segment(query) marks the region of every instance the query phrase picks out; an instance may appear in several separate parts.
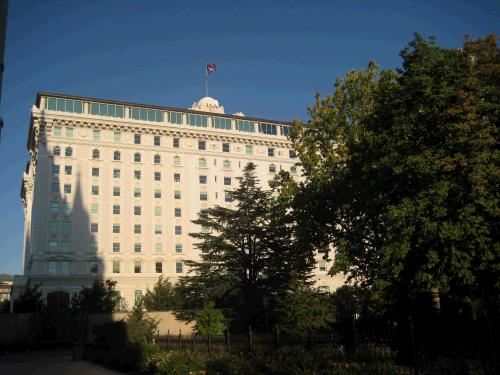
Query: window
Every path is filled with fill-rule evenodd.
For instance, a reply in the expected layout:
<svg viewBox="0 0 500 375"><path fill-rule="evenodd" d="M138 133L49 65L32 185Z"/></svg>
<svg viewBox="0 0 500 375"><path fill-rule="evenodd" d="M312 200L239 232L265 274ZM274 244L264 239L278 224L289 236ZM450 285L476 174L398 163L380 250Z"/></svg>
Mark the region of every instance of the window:
<svg viewBox="0 0 500 375"><path fill-rule="evenodd" d="M326 272L327 268L327 264L326 261L323 260L318 263L320 273L321 272Z"/></svg>
<svg viewBox="0 0 500 375"><path fill-rule="evenodd" d="M169 112L169 122L173 124L182 124L182 113L176 112Z"/></svg>
<svg viewBox="0 0 500 375"><path fill-rule="evenodd" d="M141 273L142 271L142 262L138 260L137 259L134 263L134 273Z"/></svg>
<svg viewBox="0 0 500 375"><path fill-rule="evenodd" d="M94 177L98 177L99 175L99 168L95 167L93 167L92 170L92 176Z"/></svg>
<svg viewBox="0 0 500 375"><path fill-rule="evenodd" d="M161 172L156 171L155 173L154 171L154 180L157 181L161 181Z"/></svg>
<svg viewBox="0 0 500 375"><path fill-rule="evenodd" d="M72 231L72 223L70 222L62 222L62 233L65 235L70 235Z"/></svg>
<svg viewBox="0 0 500 375"><path fill-rule="evenodd" d="M180 148L180 139L178 138L173 138L173 148Z"/></svg>
<svg viewBox="0 0 500 375"><path fill-rule="evenodd" d="M203 201L207 201L208 199L208 193L206 192L200 192L200 200Z"/></svg>
<svg viewBox="0 0 500 375"><path fill-rule="evenodd" d="M174 182L179 182L181 181L181 177L180 173L174 173Z"/></svg>
<svg viewBox="0 0 500 375"><path fill-rule="evenodd" d="M50 202L49 207L49 209L51 214L58 214L60 210L60 206L59 202Z"/></svg>
<svg viewBox="0 0 500 375"><path fill-rule="evenodd" d="M141 154L139 153L134 153L134 162L139 163L141 162Z"/></svg>
<svg viewBox="0 0 500 375"><path fill-rule="evenodd" d="M141 234L142 231L141 224L134 224L134 234Z"/></svg>
<svg viewBox="0 0 500 375"><path fill-rule="evenodd" d="M223 143L222 146L222 151L225 152L230 152L230 144L228 143Z"/></svg>
<svg viewBox="0 0 500 375"><path fill-rule="evenodd" d="M120 143L121 141L121 133L119 132L114 132L114 138L113 136L114 142L115 143Z"/></svg>
<svg viewBox="0 0 500 375"><path fill-rule="evenodd" d="M52 166L52 174L57 175L59 175L60 171L60 166L55 164L54 164Z"/></svg>
<svg viewBox="0 0 500 375"><path fill-rule="evenodd" d="M114 161L120 161L121 159L121 153L118 151L114 151L113 158Z"/></svg>
<svg viewBox="0 0 500 375"><path fill-rule="evenodd" d="M141 144L141 135L139 134L134 134L134 144Z"/></svg>
<svg viewBox="0 0 500 375"><path fill-rule="evenodd" d="M179 156L174 156L173 159L174 166L180 166L181 162L181 160Z"/></svg>
<svg viewBox="0 0 500 375"><path fill-rule="evenodd" d="M174 199L181 199L181 192L176 190L175 192L174 190Z"/></svg>
<svg viewBox="0 0 500 375"><path fill-rule="evenodd" d="M60 188L59 187L59 183L57 182L51 184L51 192L54 193L59 193Z"/></svg>
<svg viewBox="0 0 500 375"><path fill-rule="evenodd" d="M120 273L120 261L118 260L113 260L112 265L113 274L114 273Z"/></svg>
<svg viewBox="0 0 500 375"><path fill-rule="evenodd" d="M65 168L65 174L68 175L72 175L72 166L70 165L66 165Z"/></svg>
<svg viewBox="0 0 500 375"><path fill-rule="evenodd" d="M210 233L210 229L209 228L205 226L201 226L200 231L201 229L201 233L208 234L206 233ZM206 251L201 251L204 252Z"/></svg>
<svg viewBox="0 0 500 375"><path fill-rule="evenodd" d="M141 171L139 170L134 170L134 179L136 180L140 180L141 178Z"/></svg>
<svg viewBox="0 0 500 375"><path fill-rule="evenodd" d="M134 206L134 215L136 216L140 216L141 214L141 206Z"/></svg>
<svg viewBox="0 0 500 375"><path fill-rule="evenodd" d="M206 150L206 141L202 140L198 140L198 150Z"/></svg>
<svg viewBox="0 0 500 375"><path fill-rule="evenodd" d="M113 214L118 215L120 214L120 205L113 205Z"/></svg>
<svg viewBox="0 0 500 375"><path fill-rule="evenodd" d="M226 191L225 194L225 202L232 202L233 200L232 192L230 192Z"/></svg>
<svg viewBox="0 0 500 375"><path fill-rule="evenodd" d="M90 243L90 247L89 251L93 253L96 253L98 250L98 243L97 241L93 241Z"/></svg>
<svg viewBox="0 0 500 375"><path fill-rule="evenodd" d="M155 234L157 235L162 234L162 228L161 224L155 224Z"/></svg>
<svg viewBox="0 0 500 375"><path fill-rule="evenodd" d="M141 253L142 249L142 244L140 243L134 243L134 253Z"/></svg>
<svg viewBox="0 0 500 375"><path fill-rule="evenodd" d="M155 243L155 251L156 253L160 253L163 252L163 247L162 243Z"/></svg>
<svg viewBox="0 0 500 375"><path fill-rule="evenodd" d="M113 187L113 196L120 196L120 187Z"/></svg>
<svg viewBox="0 0 500 375"><path fill-rule="evenodd" d="M136 304L140 302L141 301L143 297L142 292L142 290L135 290L135 302Z"/></svg>
<svg viewBox="0 0 500 375"><path fill-rule="evenodd" d="M161 190L159 189L155 189L154 196L154 198L158 199L161 198Z"/></svg>
<svg viewBox="0 0 500 375"><path fill-rule="evenodd" d="M206 168L206 159L202 158L200 158L199 161L199 168Z"/></svg>
<svg viewBox="0 0 500 375"><path fill-rule="evenodd" d="M71 242L69 241L61 241L61 251L65 253L71 252Z"/></svg>
<svg viewBox="0 0 500 375"><path fill-rule="evenodd" d="M273 135L277 135L277 125L273 124L265 123L260 123L259 126L259 132L265 134Z"/></svg>
<svg viewBox="0 0 500 375"><path fill-rule="evenodd" d="M120 243L118 242L114 242L112 245L113 252L115 253L119 253L120 251Z"/></svg>
<svg viewBox="0 0 500 375"><path fill-rule="evenodd" d="M290 173L294 175L295 174L297 173L296 167L297 166L294 165L290 166Z"/></svg>
<svg viewBox="0 0 500 375"><path fill-rule="evenodd" d="M182 248L182 244L178 244L180 243L176 244L175 245L175 251L177 254L181 254L183 250Z"/></svg>
<svg viewBox="0 0 500 375"><path fill-rule="evenodd" d="M182 227L178 225L176 225L175 228L175 234L177 235L181 235L182 233Z"/></svg>
<svg viewBox="0 0 500 375"><path fill-rule="evenodd" d="M275 149L273 148L268 148L268 156L270 157L274 157L275 155Z"/></svg>
<svg viewBox="0 0 500 375"><path fill-rule="evenodd" d="M248 155L252 155L253 153L253 146L249 145L246 145L245 150L246 150L246 154Z"/></svg>
<svg viewBox="0 0 500 375"><path fill-rule="evenodd" d="M134 197L136 198L141 197L141 188L134 188Z"/></svg>
<svg viewBox="0 0 500 375"><path fill-rule="evenodd" d="M94 214L98 214L98 204L96 203L92 203L91 206L91 213Z"/></svg>
<svg viewBox="0 0 500 375"><path fill-rule="evenodd" d="M231 130L231 119L218 117L214 117L213 120L213 127L218 129L222 129Z"/></svg>
<svg viewBox="0 0 500 375"><path fill-rule="evenodd" d="M53 156L60 156L61 152L61 150L59 146L54 146L53 149L53 153L52 151Z"/></svg>
<svg viewBox="0 0 500 375"><path fill-rule="evenodd" d="M236 122L236 126L237 130L245 132L253 132L255 131L254 124L253 122L246 120L237 120Z"/></svg>
<svg viewBox="0 0 500 375"><path fill-rule="evenodd" d="M92 152L92 159L99 159L100 157L100 151L98 149L94 149Z"/></svg>
<svg viewBox="0 0 500 375"><path fill-rule="evenodd" d="M66 128L66 138L68 139L72 139L73 137L73 128Z"/></svg>
<svg viewBox="0 0 500 375"><path fill-rule="evenodd" d="M113 172L113 178L120 178L121 174L121 170L119 169L114 169Z"/></svg>
<svg viewBox="0 0 500 375"><path fill-rule="evenodd" d="M155 207L155 216L161 216L161 207Z"/></svg>
<svg viewBox="0 0 500 375"><path fill-rule="evenodd" d="M66 147L65 150L65 155L66 157L70 157L74 154L73 153L72 147Z"/></svg>
<svg viewBox="0 0 500 375"><path fill-rule="evenodd" d="M49 221L49 233L52 234L58 234L59 230L59 223L55 221Z"/></svg>
<svg viewBox="0 0 500 375"><path fill-rule="evenodd" d="M275 173L276 171L276 166L274 164L270 164L269 167L269 172L271 173Z"/></svg>
<svg viewBox="0 0 500 375"><path fill-rule="evenodd" d="M58 250L58 242L56 241L49 241L48 245L49 247L49 252L57 252Z"/></svg>
<svg viewBox="0 0 500 375"><path fill-rule="evenodd" d="M99 195L99 186L95 185L94 184L91 188L92 195Z"/></svg>
<svg viewBox="0 0 500 375"><path fill-rule="evenodd" d="M72 207L70 203L64 202L63 205L63 212L65 215L69 215L71 212Z"/></svg>
<svg viewBox="0 0 500 375"><path fill-rule="evenodd" d="M223 168L225 169L229 169L231 168L231 164L229 160L224 160L223 163Z"/></svg>
<svg viewBox="0 0 500 375"><path fill-rule="evenodd" d="M188 124L192 126L203 127L207 127L207 121L208 117L207 116L192 114L188 114L187 120Z"/></svg>
<svg viewBox="0 0 500 375"><path fill-rule="evenodd" d="M296 158L296 154L295 150L289 150L289 158Z"/></svg>
<svg viewBox="0 0 500 375"><path fill-rule="evenodd" d="M91 223L90 226L90 232L93 233L98 233L98 223Z"/></svg>
<svg viewBox="0 0 500 375"><path fill-rule="evenodd" d="M110 117L116 117L123 118L124 116L124 107L119 105L106 104L102 103L96 103L92 102L91 104L90 102L90 114L93 115L103 116Z"/></svg>
<svg viewBox="0 0 500 375"><path fill-rule="evenodd" d="M206 184L207 182L207 176L205 175L200 175L199 178L199 183L202 184Z"/></svg>
<svg viewBox="0 0 500 375"><path fill-rule="evenodd" d="M159 110L153 109L134 107L132 107L131 111L131 115L132 119L145 121L156 122L163 122L163 112Z"/></svg>
<svg viewBox="0 0 500 375"><path fill-rule="evenodd" d="M56 126L56 127L53 128L54 137L56 137L60 138L61 136L61 127Z"/></svg>
<svg viewBox="0 0 500 375"><path fill-rule="evenodd" d="M224 177L224 185L231 185L231 177Z"/></svg>
<svg viewBox="0 0 500 375"><path fill-rule="evenodd" d="M181 208L174 208L174 216L177 217L181 217Z"/></svg>
<svg viewBox="0 0 500 375"><path fill-rule="evenodd" d="M98 263L96 262L89 262L89 273L92 274L97 274L98 272Z"/></svg>
<svg viewBox="0 0 500 375"><path fill-rule="evenodd" d="M156 261L155 264L155 269L156 273L162 273L162 262L160 261Z"/></svg>
<svg viewBox="0 0 500 375"><path fill-rule="evenodd" d="M177 261L176 264L176 273L183 273L183 262L181 261Z"/></svg>
<svg viewBox="0 0 500 375"><path fill-rule="evenodd" d="M161 156L159 154L155 154L154 157L154 164L160 164L161 162Z"/></svg>
<svg viewBox="0 0 500 375"><path fill-rule="evenodd" d="M99 141L100 139L100 130L93 130L93 140L95 141Z"/></svg>
<svg viewBox="0 0 500 375"><path fill-rule="evenodd" d="M120 233L120 224L113 224L113 233Z"/></svg>
<svg viewBox="0 0 500 375"><path fill-rule="evenodd" d="M48 273L51 274L56 274L57 272L57 262L55 261L49 261L48 264Z"/></svg>
<svg viewBox="0 0 500 375"><path fill-rule="evenodd" d="M159 136L154 136L154 146L161 146L161 137Z"/></svg>
<svg viewBox="0 0 500 375"><path fill-rule="evenodd" d="M284 136L288 137L291 131L291 127L289 126L282 126L281 128L281 132Z"/></svg>
<svg viewBox="0 0 500 375"><path fill-rule="evenodd" d="M64 275L69 275L70 267L70 262L68 261L61 261L60 265L61 267L61 274Z"/></svg>

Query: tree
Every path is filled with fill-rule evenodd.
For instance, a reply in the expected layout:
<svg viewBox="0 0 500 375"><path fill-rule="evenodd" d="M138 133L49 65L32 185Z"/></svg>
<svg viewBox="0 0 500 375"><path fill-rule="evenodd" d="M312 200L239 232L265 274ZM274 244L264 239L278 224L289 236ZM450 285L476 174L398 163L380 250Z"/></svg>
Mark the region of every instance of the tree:
<svg viewBox="0 0 500 375"><path fill-rule="evenodd" d="M154 286L152 292L148 289L143 299L144 307L149 311L154 311L173 310L181 308L183 304L182 297L180 294L178 289L167 279L163 279L163 276L160 276L157 282Z"/></svg>
<svg viewBox="0 0 500 375"><path fill-rule="evenodd" d="M226 324L226 320L221 310L215 308L215 304L212 300L204 305L202 310L198 314L196 320L196 329L200 334L205 335L218 335L223 334L227 327Z"/></svg>
<svg viewBox="0 0 500 375"><path fill-rule="evenodd" d="M32 285L30 279L28 279L26 287L22 293L15 299L13 305L13 309L14 313L36 313L43 312L45 308L45 305L42 298L42 293L39 289L42 284L41 283Z"/></svg>
<svg viewBox="0 0 500 375"><path fill-rule="evenodd" d="M82 286L81 291L73 296L71 303L73 311L80 313L92 314L95 313L112 312L123 308L123 301L121 297L115 289L116 281L108 280L103 281L101 280L95 279L91 287Z"/></svg>

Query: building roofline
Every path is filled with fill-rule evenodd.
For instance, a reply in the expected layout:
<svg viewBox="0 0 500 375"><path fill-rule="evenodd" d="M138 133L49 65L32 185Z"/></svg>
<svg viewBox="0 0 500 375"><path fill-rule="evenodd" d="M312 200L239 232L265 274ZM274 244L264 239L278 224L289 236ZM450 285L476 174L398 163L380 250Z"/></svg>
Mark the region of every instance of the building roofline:
<svg viewBox="0 0 500 375"><path fill-rule="evenodd" d="M181 112L227 118L236 119L241 119L274 124L289 125L291 126L293 123L289 121L285 121L266 119L254 117L232 115L228 114L222 114L210 112L199 111L188 109L165 106L153 105L131 102L113 100L90 97L78 96L42 91L38 91L36 95L36 103L37 107L40 107L40 100L41 96L49 96L67 99L93 101L109 104L138 107L170 111Z"/></svg>

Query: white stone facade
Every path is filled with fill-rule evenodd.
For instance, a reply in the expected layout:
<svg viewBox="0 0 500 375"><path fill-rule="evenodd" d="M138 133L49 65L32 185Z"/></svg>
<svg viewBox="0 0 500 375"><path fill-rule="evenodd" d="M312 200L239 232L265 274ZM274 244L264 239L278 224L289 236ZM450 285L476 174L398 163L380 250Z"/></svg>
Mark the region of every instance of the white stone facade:
<svg viewBox="0 0 500 375"><path fill-rule="evenodd" d="M183 263L186 259L199 259L199 251L189 233L201 231L192 221L201 209L218 205L232 205L226 192L239 185L237 180L248 161L257 164L256 172L264 188L268 188L268 182L281 168L299 175L290 142L286 136L290 123L224 114L224 109L213 98L204 98L187 110L45 93L39 93L33 107L28 144L31 157L24 174L21 194L25 210L24 276L15 278L13 296L19 293L28 276L35 282L43 282L42 289L45 294L55 291L77 292L82 285L89 285L95 277L117 280L117 288L130 306L139 295L154 285L160 274L174 281L188 271ZM329 265L319 261L315 274L318 285L332 289L342 284L344 279L327 276Z"/></svg>

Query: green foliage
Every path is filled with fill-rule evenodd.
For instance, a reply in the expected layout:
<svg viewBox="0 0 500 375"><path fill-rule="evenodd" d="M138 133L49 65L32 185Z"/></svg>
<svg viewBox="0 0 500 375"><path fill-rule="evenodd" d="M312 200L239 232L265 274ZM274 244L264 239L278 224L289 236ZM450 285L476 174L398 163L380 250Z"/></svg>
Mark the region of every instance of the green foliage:
<svg viewBox="0 0 500 375"><path fill-rule="evenodd" d="M9 313L10 311L10 300L2 300L4 301L0 301L0 313Z"/></svg>
<svg viewBox="0 0 500 375"><path fill-rule="evenodd" d="M123 299L120 296L115 289L116 281L106 280L104 282L101 280L95 279L91 287L82 286L82 288L79 293L75 294L72 298L71 305L74 312L90 314L94 313L111 312L123 309L124 305Z"/></svg>
<svg viewBox="0 0 500 375"><path fill-rule="evenodd" d="M195 353L184 351L179 352L157 352L146 359L145 366L146 373L161 375L174 375L201 374L205 367L205 356L199 353Z"/></svg>
<svg viewBox="0 0 500 375"><path fill-rule="evenodd" d="M150 317L144 310L144 306L141 300L134 305L134 306L126 321L126 325L128 337L128 342L141 343L149 343L153 342L155 334L156 334L159 322L154 318Z"/></svg>
<svg viewBox="0 0 500 375"><path fill-rule="evenodd" d="M178 309L183 307L183 299L178 288L177 288L167 279L163 279L163 276L160 276L152 291L148 289L143 299L144 307L149 311L161 311Z"/></svg>
<svg viewBox="0 0 500 375"><path fill-rule="evenodd" d="M198 314L196 320L196 329L200 334L205 335L218 335L223 334L227 327L226 324L226 320L222 311L215 308L215 304L212 300L204 305L202 310Z"/></svg>
<svg viewBox="0 0 500 375"><path fill-rule="evenodd" d="M45 311L45 305L42 299L42 293L39 289L42 283L39 284L31 285L31 281L30 278L27 282L26 288L24 290L14 301L13 308L14 313L37 313Z"/></svg>

